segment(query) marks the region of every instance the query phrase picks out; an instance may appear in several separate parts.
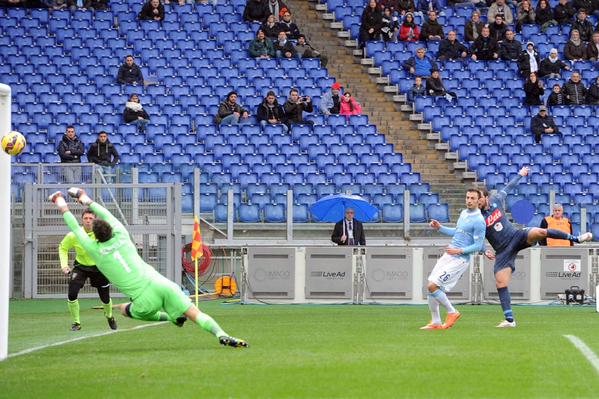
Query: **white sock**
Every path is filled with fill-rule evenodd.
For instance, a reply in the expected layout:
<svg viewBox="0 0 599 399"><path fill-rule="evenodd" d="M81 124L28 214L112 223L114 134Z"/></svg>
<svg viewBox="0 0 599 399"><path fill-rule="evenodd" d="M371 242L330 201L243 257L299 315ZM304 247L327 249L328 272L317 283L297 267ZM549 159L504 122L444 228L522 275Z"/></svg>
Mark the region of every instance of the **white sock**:
<svg viewBox="0 0 599 399"><path fill-rule="evenodd" d="M431 294L436 300L446 308L448 313L455 313L457 312L449 300L446 294L440 289Z"/></svg>
<svg viewBox="0 0 599 399"><path fill-rule="evenodd" d="M432 324L441 325L442 323L439 311L439 302L433 296L430 292L427 297L428 297L428 305L431 312L432 320Z"/></svg>

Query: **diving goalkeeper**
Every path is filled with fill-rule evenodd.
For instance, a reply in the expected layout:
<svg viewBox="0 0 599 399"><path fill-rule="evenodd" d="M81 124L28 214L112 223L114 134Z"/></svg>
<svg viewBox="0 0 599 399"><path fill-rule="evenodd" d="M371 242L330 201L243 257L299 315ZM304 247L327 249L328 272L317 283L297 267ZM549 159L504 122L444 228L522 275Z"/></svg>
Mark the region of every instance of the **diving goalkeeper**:
<svg viewBox="0 0 599 399"><path fill-rule="evenodd" d="M90 208L97 216L92 228L96 239L92 240L79 225L74 215L69 210L61 191L53 193L49 198L61 211L68 226L94 261L98 269L124 294L131 298L131 302L120 306L121 313L125 316L146 321L169 321L180 327L189 319L217 337L222 345L236 347L248 347L247 343L243 340L228 336L210 316L201 312L180 289L177 285L160 274L140 257L125 227L105 208L91 200L84 190L77 188L70 188L67 193L81 204Z"/></svg>

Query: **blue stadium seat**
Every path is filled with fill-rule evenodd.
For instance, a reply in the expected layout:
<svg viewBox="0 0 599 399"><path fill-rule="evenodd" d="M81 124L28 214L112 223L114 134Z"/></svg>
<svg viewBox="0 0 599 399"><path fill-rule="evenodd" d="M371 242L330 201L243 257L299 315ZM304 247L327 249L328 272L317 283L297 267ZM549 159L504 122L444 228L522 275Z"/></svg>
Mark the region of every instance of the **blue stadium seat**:
<svg viewBox="0 0 599 399"><path fill-rule="evenodd" d="M382 209L382 218L383 222L390 223L403 223L403 206L399 204L390 205L392 204L385 204Z"/></svg>

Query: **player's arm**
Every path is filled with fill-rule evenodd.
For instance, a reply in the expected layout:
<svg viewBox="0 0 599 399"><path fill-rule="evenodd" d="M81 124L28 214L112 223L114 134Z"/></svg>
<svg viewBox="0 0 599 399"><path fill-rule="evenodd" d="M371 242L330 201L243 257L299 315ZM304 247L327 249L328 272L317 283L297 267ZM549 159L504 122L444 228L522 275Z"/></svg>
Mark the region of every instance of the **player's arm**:
<svg viewBox="0 0 599 399"><path fill-rule="evenodd" d="M519 183L521 179L529 174L530 169L527 167L523 167L518 173L518 175L513 179L501 190L500 190L498 194L502 200L506 197L508 193L514 189Z"/></svg>
<svg viewBox="0 0 599 399"><path fill-rule="evenodd" d="M60 243L59 248L59 252L60 266L62 270L67 275L70 271L69 267L68 262L69 251L74 247L75 243L75 239L76 239L74 234L67 234Z"/></svg>
<svg viewBox="0 0 599 399"><path fill-rule="evenodd" d="M456 232L456 228L450 228L442 225L436 220L432 219L429 225L433 228L437 230L441 233L450 236L454 236Z"/></svg>

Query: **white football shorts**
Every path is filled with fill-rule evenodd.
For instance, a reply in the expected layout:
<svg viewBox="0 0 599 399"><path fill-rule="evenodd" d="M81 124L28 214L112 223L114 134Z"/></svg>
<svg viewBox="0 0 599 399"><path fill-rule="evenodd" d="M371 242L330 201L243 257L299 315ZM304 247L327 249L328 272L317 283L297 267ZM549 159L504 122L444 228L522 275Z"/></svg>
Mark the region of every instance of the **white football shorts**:
<svg viewBox="0 0 599 399"><path fill-rule="evenodd" d="M470 263L469 260L459 256L450 255L446 253L440 258L439 258L427 280L433 283L440 287L444 292L448 292L456 285L460 278L468 268Z"/></svg>

